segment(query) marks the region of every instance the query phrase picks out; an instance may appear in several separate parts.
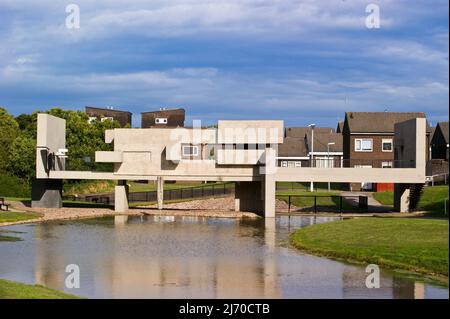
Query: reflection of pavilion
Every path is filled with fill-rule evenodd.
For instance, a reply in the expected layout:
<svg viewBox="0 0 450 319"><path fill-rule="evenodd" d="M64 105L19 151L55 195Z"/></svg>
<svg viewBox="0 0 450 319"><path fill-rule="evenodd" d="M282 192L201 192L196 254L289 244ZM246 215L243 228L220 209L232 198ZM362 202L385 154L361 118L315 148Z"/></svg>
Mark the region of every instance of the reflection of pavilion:
<svg viewBox="0 0 450 319"><path fill-rule="evenodd" d="M275 220L272 220L273 225L267 225L265 240L269 250L268 257L248 258L244 257L237 260L226 255L213 257L191 256L182 256L159 254L150 258L128 258L120 254L114 254L111 258L108 269L108 276L101 277L104 285L113 297L187 298L281 298L280 293L276 285L276 262L270 258L271 247L275 246ZM158 250L167 251L171 246L165 246L164 238L171 230L166 228L176 227L173 217L156 217L150 217L150 222L162 223L162 227L154 227L150 229L146 227L138 227L133 231L136 238L140 237L140 232L153 232L152 238L160 238ZM188 241L193 235L186 226L185 222L195 224L206 224L207 219L194 217L180 217L183 221L183 228L177 228L176 232ZM115 237L113 241L117 244L128 239L130 230L120 226L125 223L126 217L116 217ZM219 232L214 234L218 242L227 240L228 234ZM236 240L235 244L239 246L240 240ZM240 226L234 229L240 232ZM201 255L201 251L194 253Z"/></svg>
<svg viewBox="0 0 450 319"><path fill-rule="evenodd" d="M382 273L380 276L380 288L374 288L370 289L366 287L365 282L368 273L366 273L364 267L351 267L349 266L344 269L342 277L343 283L343 298L380 298L387 299L385 298L402 299L424 299L425 295L424 286L423 282L416 282L404 280L395 276L384 277Z"/></svg>
<svg viewBox="0 0 450 319"><path fill-rule="evenodd" d="M64 290L65 270L66 263L80 263L82 289L89 285L95 296L119 298L263 298L282 298L278 285L276 263L272 255L275 244L275 219L267 220L265 230L240 223L236 220L229 220L233 227L214 227L214 221L199 217L159 217L129 218L125 216L115 216L114 230L106 232L108 236L100 246L103 251L85 256L70 256L75 253L69 249L63 249L71 239L61 232L58 237L58 245L61 249L40 240L37 241L36 282L54 288ZM46 226L35 229L47 233L38 236L56 236L58 231L65 228ZM254 240L264 240L266 247L255 246ZM150 227L149 223L156 223L158 227Z"/></svg>

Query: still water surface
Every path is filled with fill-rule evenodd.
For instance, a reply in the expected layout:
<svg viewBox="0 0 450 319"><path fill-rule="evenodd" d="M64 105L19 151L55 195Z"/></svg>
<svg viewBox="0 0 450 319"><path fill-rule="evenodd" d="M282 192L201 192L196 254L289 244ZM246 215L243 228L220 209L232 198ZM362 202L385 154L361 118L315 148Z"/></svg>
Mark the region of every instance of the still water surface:
<svg viewBox="0 0 450 319"><path fill-rule="evenodd" d="M156 216L134 217L117 216L98 219L12 226L2 229L21 232L13 235L21 237L23 242L0 242L0 278L33 284L37 283L89 298L448 298L448 288L438 286L411 279L386 271L381 271L381 288L368 290L365 285L366 276L365 267L347 264L302 253L289 246L288 239L289 233L294 229L315 223L332 222L334 218L314 217L283 217L262 221L217 218ZM78 264L81 274L81 285L79 289L65 289L65 267L69 264Z"/></svg>

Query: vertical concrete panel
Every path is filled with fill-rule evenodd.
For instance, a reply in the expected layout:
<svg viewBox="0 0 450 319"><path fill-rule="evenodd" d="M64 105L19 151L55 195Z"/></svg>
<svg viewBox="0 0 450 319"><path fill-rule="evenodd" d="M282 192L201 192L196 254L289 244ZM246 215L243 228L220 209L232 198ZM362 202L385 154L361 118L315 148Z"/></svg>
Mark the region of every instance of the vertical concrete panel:
<svg viewBox="0 0 450 319"><path fill-rule="evenodd" d="M162 176L158 176L157 179L157 205L159 210L162 210L163 208L164 187L164 180Z"/></svg>
<svg viewBox="0 0 450 319"><path fill-rule="evenodd" d="M275 180L272 175L267 175L265 176L264 187L264 216L267 218L271 218L275 217L275 199L276 185Z"/></svg>
<svg viewBox="0 0 450 319"><path fill-rule="evenodd" d="M395 184L394 187L394 210L398 212L409 212L409 201L410 193L409 184Z"/></svg>
<svg viewBox="0 0 450 319"><path fill-rule="evenodd" d="M235 188L235 210L237 211L252 212L260 214L264 213L263 212L263 205L261 189L261 182L237 182Z"/></svg>
<svg viewBox="0 0 450 319"><path fill-rule="evenodd" d="M129 187L126 183L126 181L119 181L118 185L115 188L115 212L124 212L128 211L129 207L128 198L129 191Z"/></svg>
<svg viewBox="0 0 450 319"><path fill-rule="evenodd" d="M62 208L62 180L38 179L32 180L32 208Z"/></svg>

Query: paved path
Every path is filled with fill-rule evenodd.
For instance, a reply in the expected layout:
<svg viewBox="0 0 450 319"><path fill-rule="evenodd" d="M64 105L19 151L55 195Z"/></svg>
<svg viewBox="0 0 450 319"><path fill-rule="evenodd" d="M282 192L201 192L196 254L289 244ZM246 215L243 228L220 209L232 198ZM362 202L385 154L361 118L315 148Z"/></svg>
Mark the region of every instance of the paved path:
<svg viewBox="0 0 450 319"><path fill-rule="evenodd" d="M348 196L367 196L368 200L368 212L392 212L394 207L390 206L384 205L379 202L373 197L373 193L369 192L350 192L344 191L340 194L345 197ZM353 203L356 207L358 204L358 199L356 198L348 198L347 201Z"/></svg>

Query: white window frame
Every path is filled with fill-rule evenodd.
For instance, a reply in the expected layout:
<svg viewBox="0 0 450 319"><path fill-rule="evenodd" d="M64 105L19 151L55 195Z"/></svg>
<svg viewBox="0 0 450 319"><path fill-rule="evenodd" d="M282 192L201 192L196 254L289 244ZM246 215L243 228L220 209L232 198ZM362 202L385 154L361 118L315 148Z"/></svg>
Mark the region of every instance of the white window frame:
<svg viewBox="0 0 450 319"><path fill-rule="evenodd" d="M296 167L302 167L301 162L302 161L296 161L294 165Z"/></svg>
<svg viewBox="0 0 450 319"><path fill-rule="evenodd" d="M199 154L199 146L197 145L183 145L182 148L182 156L185 157L197 157ZM192 150L193 151L189 154L186 154L185 149L187 148L191 148Z"/></svg>
<svg viewBox="0 0 450 319"><path fill-rule="evenodd" d="M382 152L392 152L393 150L393 139L382 139ZM386 143L390 143L391 145L391 149L389 150L384 150L384 144Z"/></svg>
<svg viewBox="0 0 450 319"><path fill-rule="evenodd" d="M392 168L393 166L393 162L391 161L383 161L381 164L382 168Z"/></svg>
<svg viewBox="0 0 450 319"><path fill-rule="evenodd" d="M281 161L281 167L288 167L288 162L286 161Z"/></svg>
<svg viewBox="0 0 450 319"><path fill-rule="evenodd" d="M90 116L88 120L89 125L90 124L93 124L97 119L97 117Z"/></svg>
<svg viewBox="0 0 450 319"><path fill-rule="evenodd" d="M357 152L373 152L373 139L371 138L358 138L354 140L354 151ZM371 149L365 149L367 150L362 149L363 141L370 141L371 143ZM361 149L357 149L357 144L358 140L360 143Z"/></svg>
<svg viewBox="0 0 450 319"><path fill-rule="evenodd" d="M168 120L167 118L155 118L155 124L167 124Z"/></svg>
<svg viewBox="0 0 450 319"><path fill-rule="evenodd" d="M104 122L108 120L113 121L114 121L114 118L112 117L102 117L101 120L101 122Z"/></svg>

